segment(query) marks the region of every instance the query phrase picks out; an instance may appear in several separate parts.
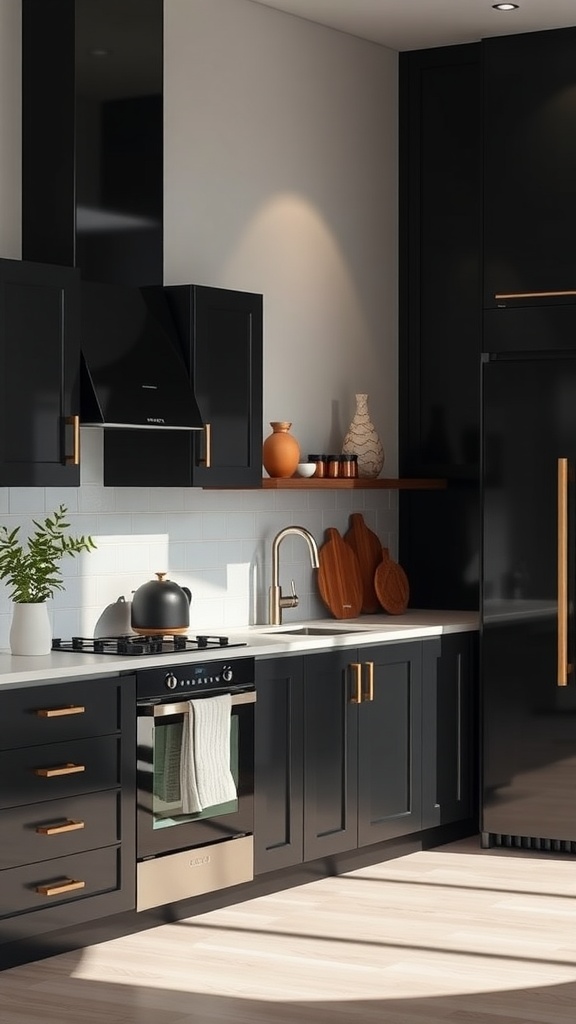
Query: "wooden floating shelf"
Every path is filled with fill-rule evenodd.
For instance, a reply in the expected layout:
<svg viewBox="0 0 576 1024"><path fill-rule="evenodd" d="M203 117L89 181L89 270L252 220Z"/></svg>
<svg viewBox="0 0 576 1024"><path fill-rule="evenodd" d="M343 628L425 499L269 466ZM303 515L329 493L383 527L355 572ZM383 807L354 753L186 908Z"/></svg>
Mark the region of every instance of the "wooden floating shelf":
<svg viewBox="0 0 576 1024"><path fill-rule="evenodd" d="M262 485L265 489L380 489L409 490L437 490L446 488L448 482L444 479L424 478L419 479L409 478L348 479L344 478L329 479L325 478L307 478L294 477L290 478L263 478Z"/></svg>

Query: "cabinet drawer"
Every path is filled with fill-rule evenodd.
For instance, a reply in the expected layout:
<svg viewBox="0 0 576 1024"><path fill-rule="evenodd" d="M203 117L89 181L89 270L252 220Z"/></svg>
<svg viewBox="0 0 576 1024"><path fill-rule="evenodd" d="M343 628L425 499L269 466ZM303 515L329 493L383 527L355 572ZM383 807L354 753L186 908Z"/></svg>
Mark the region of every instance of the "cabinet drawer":
<svg viewBox="0 0 576 1024"><path fill-rule="evenodd" d="M0 812L0 832L2 839L0 846L0 870L66 856L118 843L120 839L120 794L118 790L109 790L66 799L44 802L6 810Z"/></svg>
<svg viewBox="0 0 576 1024"><path fill-rule="evenodd" d="M119 732L119 694L121 683L120 679L96 678L98 679L18 689L1 693L0 701L0 749L5 750L20 747Z"/></svg>
<svg viewBox="0 0 576 1024"><path fill-rule="evenodd" d="M114 788L119 785L120 771L120 738L115 736L105 736L8 751L0 753L0 808L11 807Z"/></svg>
<svg viewBox="0 0 576 1024"><path fill-rule="evenodd" d="M0 871L0 896L1 916L6 917L23 912L41 909L68 902L74 902L99 893L109 892L119 888L120 871L119 873L120 855L118 847L110 847L4 871Z"/></svg>

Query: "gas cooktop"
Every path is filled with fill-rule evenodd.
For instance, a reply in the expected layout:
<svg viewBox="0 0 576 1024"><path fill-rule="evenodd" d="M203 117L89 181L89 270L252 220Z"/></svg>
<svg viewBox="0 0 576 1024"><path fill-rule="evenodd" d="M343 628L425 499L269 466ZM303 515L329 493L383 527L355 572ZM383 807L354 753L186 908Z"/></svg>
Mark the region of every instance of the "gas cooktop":
<svg viewBox="0 0 576 1024"><path fill-rule="evenodd" d="M73 637L69 640L53 639L52 650L62 652L102 654L135 656L142 655L151 655L174 654L210 649L219 649L246 646L245 642L232 642L225 636L199 635L195 637L189 637L185 635L127 635L123 636L91 638Z"/></svg>

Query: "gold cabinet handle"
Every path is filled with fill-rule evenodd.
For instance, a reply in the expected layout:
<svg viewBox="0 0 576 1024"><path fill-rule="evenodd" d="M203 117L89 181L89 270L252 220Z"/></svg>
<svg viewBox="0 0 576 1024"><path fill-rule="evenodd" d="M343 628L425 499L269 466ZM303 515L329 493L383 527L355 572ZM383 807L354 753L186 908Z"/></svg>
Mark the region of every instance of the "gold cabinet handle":
<svg viewBox="0 0 576 1024"><path fill-rule="evenodd" d="M350 703L359 704L362 702L362 694L361 690L362 682L362 667L360 663L351 663L349 666L353 676L353 681L354 691L350 698Z"/></svg>
<svg viewBox="0 0 576 1024"><path fill-rule="evenodd" d="M369 661L363 664L366 670L367 683L367 687L363 695L363 701L372 702L374 699L374 662Z"/></svg>
<svg viewBox="0 0 576 1024"><path fill-rule="evenodd" d="M40 767L34 769L34 774L40 777L50 778L84 772L86 770L85 765L81 765L72 763L67 763L63 765L52 767Z"/></svg>
<svg viewBox="0 0 576 1024"><path fill-rule="evenodd" d="M523 299L528 298L544 298L576 296L576 290L557 290L553 291L538 291L528 292L506 293L494 293L495 300Z"/></svg>
<svg viewBox="0 0 576 1024"><path fill-rule="evenodd" d="M41 895L50 897L62 894L68 892L85 888L86 882L81 880L77 880L65 879L62 883L49 885L40 885L36 887L36 892Z"/></svg>
<svg viewBox="0 0 576 1024"><path fill-rule="evenodd" d="M206 468L211 468L211 423L206 423L204 427L204 433L205 453L204 457L198 460L198 465L202 466Z"/></svg>
<svg viewBox="0 0 576 1024"><path fill-rule="evenodd" d="M81 714L85 713L85 707L78 705L68 705L60 707L36 709L34 713L39 717L46 718L64 717L67 716Z"/></svg>
<svg viewBox="0 0 576 1024"><path fill-rule="evenodd" d="M85 825L84 821L76 821L68 820L58 824L43 826L37 826L35 830L37 834L51 836L74 831L84 829Z"/></svg>
<svg viewBox="0 0 576 1024"><path fill-rule="evenodd" d="M558 484L557 560L557 686L562 687L568 685L568 677L573 667L568 661L568 609L569 605L568 582L568 492L569 464L567 458L559 458L557 462Z"/></svg>
<svg viewBox="0 0 576 1024"><path fill-rule="evenodd" d="M73 447L72 454L65 454L65 464L68 465L78 466L80 463L80 419L79 415L65 417L65 422L67 426L72 426L73 430Z"/></svg>

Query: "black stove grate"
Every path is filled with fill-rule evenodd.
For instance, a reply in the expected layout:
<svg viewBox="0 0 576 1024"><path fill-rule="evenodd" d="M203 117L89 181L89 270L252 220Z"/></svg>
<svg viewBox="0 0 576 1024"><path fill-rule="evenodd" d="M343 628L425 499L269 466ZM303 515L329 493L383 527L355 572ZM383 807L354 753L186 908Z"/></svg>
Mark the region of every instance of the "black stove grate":
<svg viewBox="0 0 576 1024"><path fill-rule="evenodd" d="M231 642L227 636L201 635L192 638L185 635L127 635L123 636L93 638L73 637L69 640L52 639L52 651L132 656L173 654L204 650L246 646L245 642Z"/></svg>

